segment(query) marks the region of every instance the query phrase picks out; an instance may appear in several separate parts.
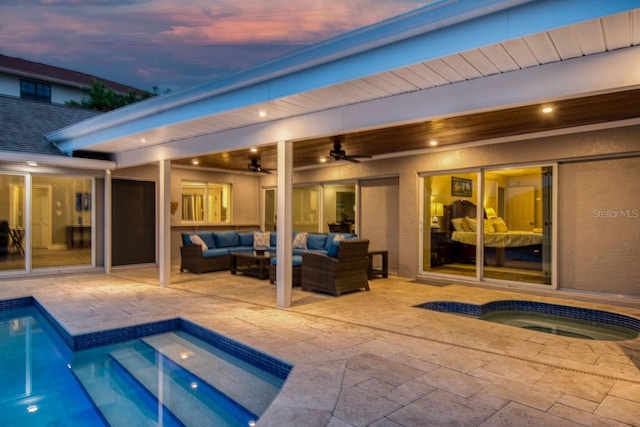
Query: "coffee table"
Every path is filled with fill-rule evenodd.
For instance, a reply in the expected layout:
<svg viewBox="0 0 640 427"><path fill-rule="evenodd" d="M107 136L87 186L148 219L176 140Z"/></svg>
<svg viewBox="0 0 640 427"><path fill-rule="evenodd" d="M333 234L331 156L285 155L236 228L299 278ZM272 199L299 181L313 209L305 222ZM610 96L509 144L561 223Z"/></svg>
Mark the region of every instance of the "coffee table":
<svg viewBox="0 0 640 427"><path fill-rule="evenodd" d="M235 275L239 272L243 274L265 280L269 278L269 263L271 256L269 252L259 252L254 251L250 252L236 252L230 253L231 261L230 272Z"/></svg>

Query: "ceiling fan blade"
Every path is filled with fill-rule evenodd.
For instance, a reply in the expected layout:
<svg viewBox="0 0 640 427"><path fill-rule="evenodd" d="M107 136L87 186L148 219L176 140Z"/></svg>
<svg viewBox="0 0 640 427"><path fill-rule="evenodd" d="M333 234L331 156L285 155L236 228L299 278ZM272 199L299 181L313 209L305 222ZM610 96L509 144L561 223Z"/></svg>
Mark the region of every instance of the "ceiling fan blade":
<svg viewBox="0 0 640 427"><path fill-rule="evenodd" d="M360 160L352 156L345 156L341 158L352 163L360 163Z"/></svg>

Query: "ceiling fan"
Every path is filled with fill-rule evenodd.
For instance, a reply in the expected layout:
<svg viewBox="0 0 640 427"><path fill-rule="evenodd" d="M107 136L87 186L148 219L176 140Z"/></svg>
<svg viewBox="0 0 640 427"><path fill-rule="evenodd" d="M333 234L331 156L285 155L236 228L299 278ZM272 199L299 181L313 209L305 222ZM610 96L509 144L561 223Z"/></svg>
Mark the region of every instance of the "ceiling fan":
<svg viewBox="0 0 640 427"><path fill-rule="evenodd" d="M258 157L250 157L250 162L248 165L248 170L252 172L270 174L271 170L263 169L260 163L260 161Z"/></svg>
<svg viewBox="0 0 640 427"><path fill-rule="evenodd" d="M361 161L358 159L368 158L372 158L372 155L347 155L345 150L342 147L341 143L342 137L340 136L335 136L332 138L333 142L333 149L329 151L329 156L336 160L345 160L354 163L358 163Z"/></svg>

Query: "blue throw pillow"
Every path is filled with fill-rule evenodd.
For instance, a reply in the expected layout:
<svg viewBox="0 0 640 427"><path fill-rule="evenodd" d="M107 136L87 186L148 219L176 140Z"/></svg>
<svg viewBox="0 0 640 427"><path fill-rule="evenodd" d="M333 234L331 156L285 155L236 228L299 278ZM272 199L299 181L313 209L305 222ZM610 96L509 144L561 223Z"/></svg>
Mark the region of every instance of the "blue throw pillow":
<svg viewBox="0 0 640 427"><path fill-rule="evenodd" d="M272 247L276 247L277 243L277 233L275 232L271 232L270 239L270 246Z"/></svg>

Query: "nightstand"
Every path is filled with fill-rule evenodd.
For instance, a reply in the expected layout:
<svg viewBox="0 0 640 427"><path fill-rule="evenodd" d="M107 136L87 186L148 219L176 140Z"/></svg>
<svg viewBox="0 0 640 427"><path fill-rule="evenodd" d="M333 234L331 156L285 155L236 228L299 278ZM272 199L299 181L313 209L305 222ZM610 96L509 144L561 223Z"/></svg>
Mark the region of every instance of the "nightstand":
<svg viewBox="0 0 640 427"><path fill-rule="evenodd" d="M431 257L435 266L450 263L452 262L452 252L450 236L450 232L446 231L439 231L436 229L431 229Z"/></svg>

